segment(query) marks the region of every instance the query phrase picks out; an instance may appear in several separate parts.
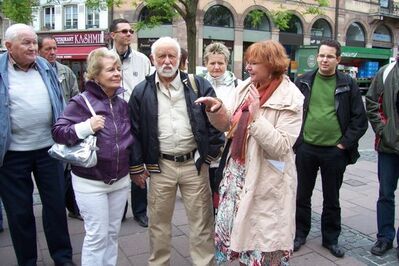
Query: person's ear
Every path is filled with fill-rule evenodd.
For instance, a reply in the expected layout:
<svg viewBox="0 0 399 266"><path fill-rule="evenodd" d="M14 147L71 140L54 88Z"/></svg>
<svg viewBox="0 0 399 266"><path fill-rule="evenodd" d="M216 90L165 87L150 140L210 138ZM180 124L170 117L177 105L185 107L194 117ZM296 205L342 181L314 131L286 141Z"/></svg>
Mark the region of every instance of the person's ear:
<svg viewBox="0 0 399 266"><path fill-rule="evenodd" d="M10 49L12 45L12 43L8 41L5 42L5 48L6 46L7 50L11 50Z"/></svg>

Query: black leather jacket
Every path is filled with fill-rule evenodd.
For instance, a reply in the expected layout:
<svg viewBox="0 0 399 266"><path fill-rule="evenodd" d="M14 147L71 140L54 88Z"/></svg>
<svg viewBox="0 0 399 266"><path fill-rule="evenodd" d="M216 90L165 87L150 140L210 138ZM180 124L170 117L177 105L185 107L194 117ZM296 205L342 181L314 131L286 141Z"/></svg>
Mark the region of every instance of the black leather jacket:
<svg viewBox="0 0 399 266"><path fill-rule="evenodd" d="M360 91L355 81L349 76L341 72L337 71L336 76L335 103L335 108L338 121L341 129L342 137L340 142L348 151L350 159L349 158L349 163L354 164L359 157L358 146L359 139L363 136L367 129L368 125L367 119ZM294 152L297 146L303 142L303 128L307 114L311 92L311 90L318 68L314 71L308 72L296 79L295 84L298 87L305 97L303 115L303 122L300 134L294 146Z"/></svg>
<svg viewBox="0 0 399 266"><path fill-rule="evenodd" d="M130 174L137 174L144 171L144 164L149 172L160 172L159 163L160 152L158 134L158 109L157 88L155 82L155 72L136 86L129 101L129 110L132 123L132 131L136 141L131 156L131 163ZM211 96L215 97L215 93L210 83L201 77L195 75L195 79L198 90L196 93L191 86L186 73L180 71L180 77L183 84L188 113L192 130L200 157L195 163L198 171L204 162L209 163L214 160L220 155L221 149L224 143L224 134L213 127L210 123L207 117L204 106L193 103L198 97L205 96Z"/></svg>

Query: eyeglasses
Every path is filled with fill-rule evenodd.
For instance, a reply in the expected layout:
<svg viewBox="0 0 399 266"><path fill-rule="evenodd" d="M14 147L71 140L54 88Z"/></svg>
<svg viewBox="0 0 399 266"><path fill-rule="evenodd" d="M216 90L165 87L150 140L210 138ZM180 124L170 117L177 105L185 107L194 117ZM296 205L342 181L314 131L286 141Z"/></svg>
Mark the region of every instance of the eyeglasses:
<svg viewBox="0 0 399 266"><path fill-rule="evenodd" d="M246 62L246 65L253 66L255 66L261 64L260 62Z"/></svg>
<svg viewBox="0 0 399 266"><path fill-rule="evenodd" d="M117 33L128 34L126 33L134 34L134 30L130 29L129 30L127 29L122 29L124 30L116 31L113 33Z"/></svg>
<svg viewBox="0 0 399 266"><path fill-rule="evenodd" d="M337 58L335 55L330 55L332 54L327 55L321 54L316 55L321 59L327 58L325 59L329 60L333 60Z"/></svg>

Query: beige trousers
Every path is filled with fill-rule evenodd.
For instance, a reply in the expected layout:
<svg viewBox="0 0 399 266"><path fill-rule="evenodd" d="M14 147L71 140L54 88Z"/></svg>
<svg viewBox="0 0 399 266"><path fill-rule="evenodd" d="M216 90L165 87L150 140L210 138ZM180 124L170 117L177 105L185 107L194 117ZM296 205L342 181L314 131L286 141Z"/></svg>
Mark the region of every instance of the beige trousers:
<svg viewBox="0 0 399 266"><path fill-rule="evenodd" d="M151 174L149 181L148 204L150 250L149 265L170 265L171 235L172 219L175 203L177 188L179 188L181 193L184 206L187 214L190 232L190 254L192 259L193 265L203 266L208 265L214 265L214 255L215 251L213 238L214 232L214 222L208 173L209 166L204 163L199 176L193 160L189 160L181 163L160 159L159 163L162 173L156 174Z"/></svg>

